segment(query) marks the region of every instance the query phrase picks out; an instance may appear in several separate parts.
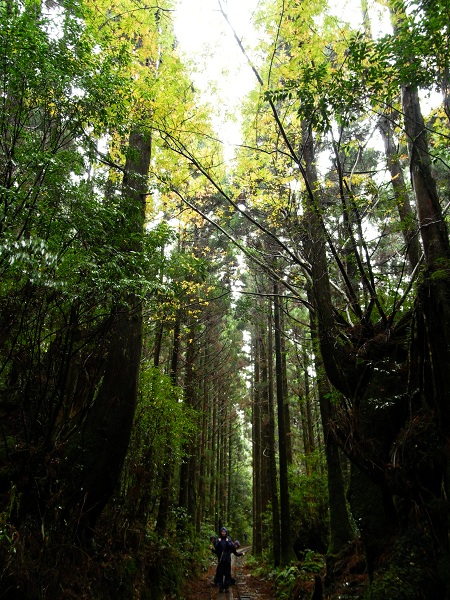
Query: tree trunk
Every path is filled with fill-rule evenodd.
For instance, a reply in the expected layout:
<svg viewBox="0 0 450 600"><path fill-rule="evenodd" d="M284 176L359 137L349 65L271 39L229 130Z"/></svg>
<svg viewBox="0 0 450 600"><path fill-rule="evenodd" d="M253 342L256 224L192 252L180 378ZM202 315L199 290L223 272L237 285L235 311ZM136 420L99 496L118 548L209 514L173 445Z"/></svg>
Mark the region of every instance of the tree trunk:
<svg viewBox="0 0 450 600"><path fill-rule="evenodd" d="M254 331L253 349L254 347L254 364L253 387L252 418L252 438L253 448L252 452L253 462L253 547L252 551L255 556L262 556L262 517L261 494L261 425L260 402L260 343L257 335Z"/></svg>
<svg viewBox="0 0 450 600"><path fill-rule="evenodd" d="M334 349L334 343L330 336L334 330L334 319L332 314L330 290L323 234L317 212L318 208L317 204L309 207L311 220L310 233L307 241L308 253L312 262L313 276L313 289L307 292L312 305L317 308L317 322L314 314L310 313L312 340L319 346L320 352L314 352L316 359L315 367L318 374L320 409L325 441L325 446L328 474L328 483L330 514L330 549L336 551L342 548L352 535L346 503L337 445L330 434L330 427L331 407L329 397L328 381L327 374L332 376L339 389L346 388L350 391L351 385L342 385L345 380ZM312 134L311 130L303 126L304 154L306 165L306 170L312 191L317 187L317 176L315 166L315 157ZM319 358L320 354L324 362ZM350 392L348 396L353 397Z"/></svg>
<svg viewBox="0 0 450 600"><path fill-rule="evenodd" d="M274 318L275 340L276 372L276 390L278 421L279 461L280 501L280 559L281 565L286 565L290 563L294 556L292 541L288 471L287 453L286 432L285 416L283 392L284 391L282 367L281 344L280 316L278 285L276 282L273 289L274 295Z"/></svg>
<svg viewBox="0 0 450 600"><path fill-rule="evenodd" d="M437 411L444 435L448 435L450 424L450 382L448 376L448 366L450 362L450 247L447 226L443 217L436 186L432 173L426 131L420 107L417 89L410 86L402 86L402 102L410 159L410 169L416 200L417 211L427 270L427 276L422 287L420 296L426 331L426 340L430 361L430 380L427 384L427 395L433 408Z"/></svg>
<svg viewBox="0 0 450 600"><path fill-rule="evenodd" d="M178 504L179 508L185 509L190 519L195 518L196 495L198 482L195 477L196 465L196 458L197 450L195 441L189 438L185 443L183 449L183 459L180 471L180 480L179 499ZM190 334L185 355L184 398L185 405L191 408L195 408L196 401L195 384L195 361L196 353L194 341L195 335L195 325L191 325L191 334Z"/></svg>
<svg viewBox="0 0 450 600"><path fill-rule="evenodd" d="M129 442L136 404L142 341L142 313L139 299L131 295L116 305L112 319L106 363L102 383L83 430L79 443L83 477L80 492L82 496L80 509L85 516L90 527L94 526L104 507L112 495L118 480ZM136 253L140 248L140 242L130 241L136 238L140 239L143 233L147 188L147 177L150 160L150 136L135 131L130 134L122 193L128 220L130 240L125 250Z"/></svg>
<svg viewBox="0 0 450 600"><path fill-rule="evenodd" d="M346 499L346 495L339 453L339 449L330 426L332 420L333 408L329 399L331 390L321 361L319 352L314 351L316 373L318 373L318 388L321 420L324 436L328 491L329 502L330 532L328 552L333 555L343 550L353 538L354 534L350 522ZM311 335L315 347L317 344L317 332L314 319L310 316Z"/></svg>
<svg viewBox="0 0 450 600"><path fill-rule="evenodd" d="M284 324L284 311L281 310L283 303L282 297L283 293L280 288L280 311L279 315L280 319L280 327L281 367L283 389L284 421L286 436L286 454L288 467L292 465L293 458L292 453L292 443L291 420L288 387L287 366L286 347L284 331L285 331Z"/></svg>
<svg viewBox="0 0 450 600"><path fill-rule="evenodd" d="M268 341L268 406L269 428L269 452L270 462L269 466L270 474L270 497L272 508L272 532L273 554L273 563L276 567L280 565L281 548L280 531L280 517L278 493L278 485L276 455L275 442L275 422L274 399L274 384L273 361L273 327L272 310L269 314Z"/></svg>
<svg viewBox="0 0 450 600"><path fill-rule="evenodd" d="M218 534L218 527L219 527L216 498L216 489L218 472L217 448L218 412L217 408L218 404L217 397L213 402L211 421L210 461L210 467L209 471L210 479L210 498L209 513L210 519L214 524L214 529Z"/></svg>
<svg viewBox="0 0 450 600"><path fill-rule="evenodd" d="M208 426L209 392L206 377L203 381L201 420L201 436L199 452L199 459L200 463L199 470L198 495L199 501L196 508L196 532L200 533L202 523L206 521L205 516L207 499L207 448ZM204 369L207 364L207 358L208 346L205 345L202 360Z"/></svg>
<svg viewBox="0 0 450 600"><path fill-rule="evenodd" d="M261 359L260 362L260 407L261 429L261 459L260 466L261 508L262 514L267 514L269 509L270 501L270 455L271 451L270 444L270 426L271 428L269 409L269 379L268 375L271 358L268 352L267 344L265 342L265 333L261 327L260 346ZM262 525L262 545L263 549L267 549L269 542L269 533L264 525Z"/></svg>
<svg viewBox="0 0 450 600"><path fill-rule="evenodd" d="M394 135L392 129L391 122L386 114L379 118L378 128L382 136L384 144L387 165L391 176L391 181L402 227L402 231L411 273L419 262L421 253L418 235L418 227L417 220L411 206L402 170L398 156L399 152L397 146L394 141Z"/></svg>
<svg viewBox="0 0 450 600"><path fill-rule="evenodd" d="M160 535L164 535L167 529L169 514L172 503L172 486L173 470L172 451L170 439L170 431L165 426L165 458L162 466L162 470L159 505L156 526L156 530ZM178 376L178 370L180 355L180 344L181 316L180 311L177 311L174 327L170 371L171 382L173 386L177 386Z"/></svg>
<svg viewBox="0 0 450 600"><path fill-rule="evenodd" d="M326 240L320 214L320 204L317 193L318 187L318 181L315 163L314 141L311 127L304 121L302 121L303 154L305 162L305 174L310 192L307 196L306 214L307 234L304 244L305 254L311 265L312 290L318 327L318 335L320 350L328 378L333 385L349 397L353 395L349 380L342 365L342 356L338 355L338 351L335 344L337 333L333 310L327 258L325 248Z"/></svg>
<svg viewBox="0 0 450 600"><path fill-rule="evenodd" d="M305 402L306 422L306 434L308 441L309 456L314 452L316 445L314 434L312 411L311 403L312 404L311 398L312 390L311 391L309 372L308 373L309 362L308 358L306 354L306 348L304 344L303 349L304 375Z"/></svg>
<svg viewBox="0 0 450 600"><path fill-rule="evenodd" d="M420 259L421 250L418 235L418 226L416 217L412 209L399 158L398 144L394 140L394 134L390 117L386 112L379 118L378 127L384 143L387 166L391 176L391 181L402 227L402 231L411 273L417 265ZM361 0L361 5L365 32L367 37L373 39L372 31L367 2L367 0Z"/></svg>

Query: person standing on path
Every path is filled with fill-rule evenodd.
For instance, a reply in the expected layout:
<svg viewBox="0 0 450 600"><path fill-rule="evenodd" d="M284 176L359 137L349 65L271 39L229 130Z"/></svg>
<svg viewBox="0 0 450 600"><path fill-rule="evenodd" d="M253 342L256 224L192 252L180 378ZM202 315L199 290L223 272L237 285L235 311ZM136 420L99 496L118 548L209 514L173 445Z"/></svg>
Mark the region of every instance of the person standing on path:
<svg viewBox="0 0 450 600"><path fill-rule="evenodd" d="M220 587L220 592L227 591L232 582L231 573L231 553L235 554L242 557L243 553L238 553L236 548L228 534L227 528L222 527L219 537L214 547L218 559L218 563L215 581L217 582Z"/></svg>

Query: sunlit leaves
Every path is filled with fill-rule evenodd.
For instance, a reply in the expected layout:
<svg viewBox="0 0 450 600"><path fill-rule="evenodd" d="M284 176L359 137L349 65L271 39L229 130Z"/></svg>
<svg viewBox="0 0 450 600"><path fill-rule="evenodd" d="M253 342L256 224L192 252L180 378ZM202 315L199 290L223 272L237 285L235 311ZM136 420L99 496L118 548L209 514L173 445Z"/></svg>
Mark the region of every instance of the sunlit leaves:
<svg viewBox="0 0 450 600"><path fill-rule="evenodd" d="M169 376L164 374L159 368L148 368L141 373L140 380L140 398L135 421L134 438L139 439L139 451L146 453L150 443L153 447L154 459L158 461L158 449L162 449L166 441L170 443L175 455L181 452L181 442L194 430L196 421L195 412L183 405L183 390L172 383Z"/></svg>

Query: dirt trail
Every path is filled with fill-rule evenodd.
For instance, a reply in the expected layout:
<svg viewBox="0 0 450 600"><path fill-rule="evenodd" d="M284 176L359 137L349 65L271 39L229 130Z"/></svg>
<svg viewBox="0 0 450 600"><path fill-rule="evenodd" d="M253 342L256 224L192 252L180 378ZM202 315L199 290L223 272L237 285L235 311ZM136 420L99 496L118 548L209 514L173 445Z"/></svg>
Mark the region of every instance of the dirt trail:
<svg viewBox="0 0 450 600"><path fill-rule="evenodd" d="M274 600L273 586L271 582L255 578L246 564L246 556L236 558L232 555L232 574L236 581L236 584L230 587L228 592L224 593L219 592L218 587L213 584L214 577L216 570L216 562L212 558L211 565L208 570L201 578L189 585L185 599L188 600Z"/></svg>

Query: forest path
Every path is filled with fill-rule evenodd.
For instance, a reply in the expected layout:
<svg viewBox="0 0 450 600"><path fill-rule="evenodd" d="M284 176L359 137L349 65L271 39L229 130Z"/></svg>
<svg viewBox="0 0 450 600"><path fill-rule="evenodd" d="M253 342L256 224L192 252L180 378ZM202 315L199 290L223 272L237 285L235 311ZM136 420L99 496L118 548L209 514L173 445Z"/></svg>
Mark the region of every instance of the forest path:
<svg viewBox="0 0 450 600"><path fill-rule="evenodd" d="M246 556L236 558L232 555L232 574L236 581L236 584L230 587L228 592L221 593L218 587L213 584L217 564L216 561L212 561L210 566L203 576L189 585L185 599L186 600L275 600L272 583L268 581L254 577L246 563ZM247 554L248 549L244 547L243 551Z"/></svg>

